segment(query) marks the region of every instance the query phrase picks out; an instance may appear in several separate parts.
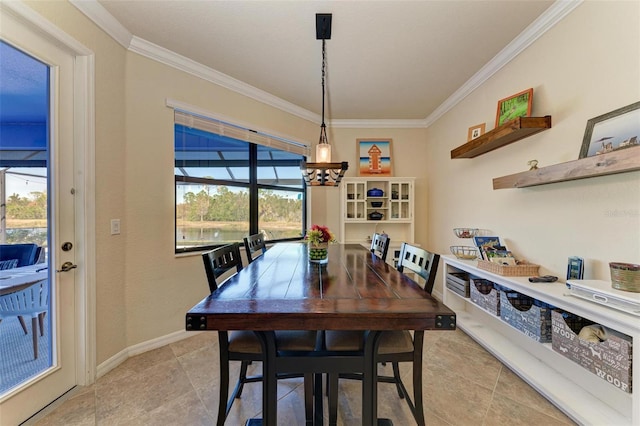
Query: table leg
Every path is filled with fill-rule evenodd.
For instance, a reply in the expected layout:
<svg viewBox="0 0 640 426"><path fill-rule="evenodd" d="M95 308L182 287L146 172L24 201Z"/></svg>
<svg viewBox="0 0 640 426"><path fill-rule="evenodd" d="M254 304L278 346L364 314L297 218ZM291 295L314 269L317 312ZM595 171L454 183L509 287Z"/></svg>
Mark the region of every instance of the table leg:
<svg viewBox="0 0 640 426"><path fill-rule="evenodd" d="M277 389L276 356L276 350L275 333L272 331L265 331L263 332L255 332L258 336L261 342L264 355L263 370L263 377L262 386L263 390L262 425L267 426L277 426Z"/></svg>
<svg viewBox="0 0 640 426"><path fill-rule="evenodd" d="M372 331L366 332L364 348L364 371L362 387L362 425L365 426L377 424L377 366L375 361L376 357L377 349L382 331Z"/></svg>

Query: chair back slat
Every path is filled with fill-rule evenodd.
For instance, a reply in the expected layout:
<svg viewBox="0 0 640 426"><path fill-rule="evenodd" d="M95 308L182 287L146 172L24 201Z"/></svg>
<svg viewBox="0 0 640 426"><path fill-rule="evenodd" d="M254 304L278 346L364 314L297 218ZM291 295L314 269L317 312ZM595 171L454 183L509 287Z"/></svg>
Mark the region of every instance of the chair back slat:
<svg viewBox="0 0 640 426"><path fill-rule="evenodd" d="M7 260L1 260L0 263L0 270L6 270L16 268L19 262L19 259L11 259Z"/></svg>
<svg viewBox="0 0 640 426"><path fill-rule="evenodd" d="M387 257L390 241L390 237L386 234L374 233L372 238L371 249L370 247L371 252L381 259L385 261Z"/></svg>
<svg viewBox="0 0 640 426"><path fill-rule="evenodd" d="M234 274L241 271L243 267L239 246L239 242L223 246L202 254L206 274L211 293L215 291L221 283L219 282L219 278L230 270L235 269Z"/></svg>
<svg viewBox="0 0 640 426"><path fill-rule="evenodd" d="M266 250L266 246L264 236L261 232L257 234L254 234L244 238L244 244L245 250L247 255L248 263L250 263L256 258L262 255Z"/></svg>
<svg viewBox="0 0 640 426"><path fill-rule="evenodd" d="M397 268L400 272L405 273L406 269L416 274L425 280L424 290L431 295L433 289L440 257L439 255L403 242Z"/></svg>
<svg viewBox="0 0 640 426"><path fill-rule="evenodd" d="M29 315L34 316L41 312L48 311L49 293L48 280L44 280L19 291L0 296L0 318L4 317L24 315Z"/></svg>

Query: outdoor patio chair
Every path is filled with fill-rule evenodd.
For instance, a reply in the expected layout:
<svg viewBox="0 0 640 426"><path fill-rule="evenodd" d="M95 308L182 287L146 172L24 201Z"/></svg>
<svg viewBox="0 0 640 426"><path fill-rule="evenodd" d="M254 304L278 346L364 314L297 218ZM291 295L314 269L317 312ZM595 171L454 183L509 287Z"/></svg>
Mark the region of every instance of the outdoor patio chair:
<svg viewBox="0 0 640 426"><path fill-rule="evenodd" d="M29 266L35 264L40 253L39 247L37 244L29 243L24 244L0 244L0 261L11 260L18 259L17 267Z"/></svg>
<svg viewBox="0 0 640 426"><path fill-rule="evenodd" d="M5 318L15 316L19 318L23 316L31 316L32 322L33 347L34 359L38 359L38 324L40 329L40 336L44 335L44 317L49 308L49 284L47 279L21 290L0 296L0 322ZM20 321L25 334L29 334L24 321Z"/></svg>

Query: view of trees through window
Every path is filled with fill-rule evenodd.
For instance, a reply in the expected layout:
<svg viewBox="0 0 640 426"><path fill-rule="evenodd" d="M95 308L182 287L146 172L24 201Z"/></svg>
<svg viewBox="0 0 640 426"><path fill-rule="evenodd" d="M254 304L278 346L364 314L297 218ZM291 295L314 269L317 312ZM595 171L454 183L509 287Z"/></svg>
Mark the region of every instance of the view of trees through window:
<svg viewBox="0 0 640 426"><path fill-rule="evenodd" d="M233 242L240 242L248 235L262 233L267 241L285 240L302 238L305 226L305 189L299 166L303 155L243 140L180 124L175 124L175 139L176 252L192 251Z"/></svg>
<svg viewBox="0 0 640 426"><path fill-rule="evenodd" d="M177 246L183 248L194 246L213 245L242 240L249 233L249 197L248 190L232 188L220 185L196 184L179 182L176 187L176 234Z"/></svg>
<svg viewBox="0 0 640 426"><path fill-rule="evenodd" d="M177 246L181 248L221 244L240 241L250 233L249 189L229 186L179 182L176 186L176 236ZM264 235L266 240L277 240L302 237L302 210L303 206L302 197L295 193L262 188L258 193L258 231Z"/></svg>
<svg viewBox="0 0 640 426"><path fill-rule="evenodd" d="M263 189L258 192L259 201L258 224L259 232L263 233L267 240L274 240L303 237L303 226L302 220L303 214L303 204L301 194L297 193L291 194L287 192L267 189Z"/></svg>
<svg viewBox="0 0 640 426"><path fill-rule="evenodd" d="M37 168L35 173L28 169L15 169L8 168L2 171L5 175L6 193L6 233L3 237L5 243L35 243L41 246L47 246L47 204L46 177L41 175L46 175L46 170ZM24 173L25 170L30 173Z"/></svg>

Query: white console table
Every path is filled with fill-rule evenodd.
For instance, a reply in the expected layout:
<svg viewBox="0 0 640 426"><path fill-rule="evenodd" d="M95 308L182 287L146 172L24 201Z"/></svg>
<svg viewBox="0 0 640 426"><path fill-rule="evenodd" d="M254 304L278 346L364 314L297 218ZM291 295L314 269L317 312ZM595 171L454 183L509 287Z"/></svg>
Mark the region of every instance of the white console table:
<svg viewBox="0 0 640 426"><path fill-rule="evenodd" d="M442 256L444 264L443 285L443 302L457 313L457 326L475 340L571 418L583 425L640 425L640 359L638 346L633 348L632 374L632 393L626 393L553 350L550 343L538 343L495 316L475 305L471 301L448 289L446 285L446 274L450 272L463 271L474 277L487 279L516 291L593 321L632 337L636 346L640 340L640 318L626 313L568 295L568 291L563 280L555 283L530 283L526 277L504 277L478 268L476 261L460 260L452 256Z"/></svg>

